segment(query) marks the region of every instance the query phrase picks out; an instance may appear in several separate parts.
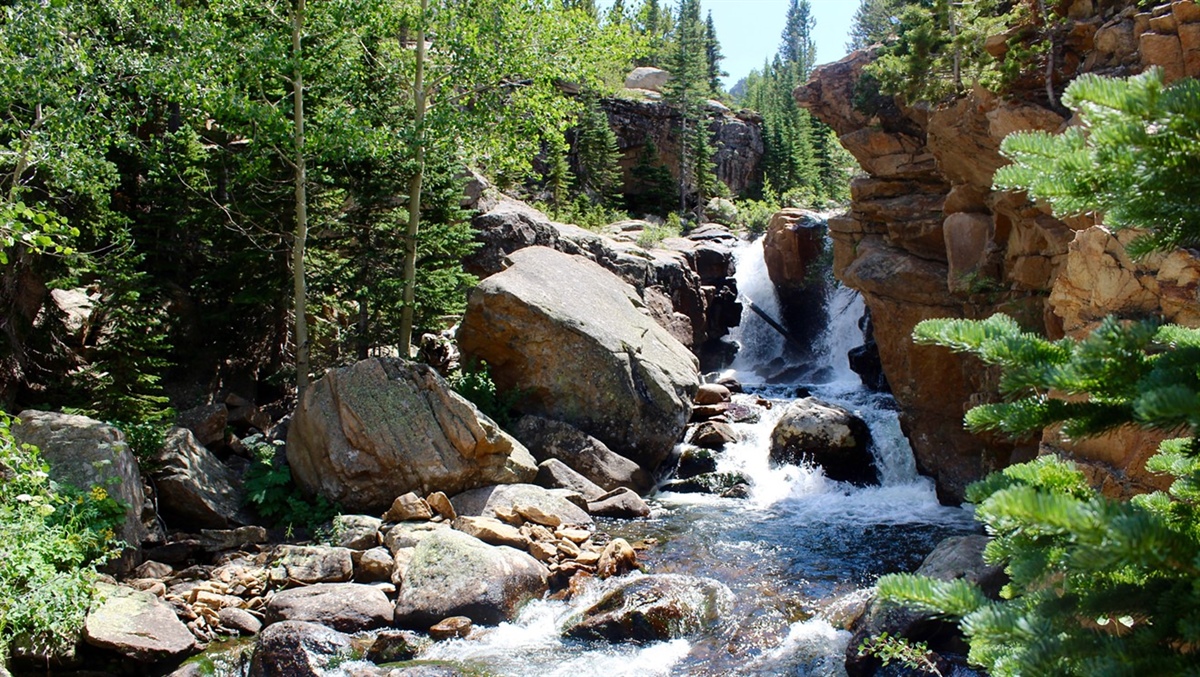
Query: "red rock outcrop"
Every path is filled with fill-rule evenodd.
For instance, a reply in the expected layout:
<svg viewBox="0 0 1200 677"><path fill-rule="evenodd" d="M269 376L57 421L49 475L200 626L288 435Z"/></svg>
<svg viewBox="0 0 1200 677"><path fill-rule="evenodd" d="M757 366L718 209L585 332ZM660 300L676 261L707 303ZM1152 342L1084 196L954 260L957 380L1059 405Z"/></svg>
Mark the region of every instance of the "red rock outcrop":
<svg viewBox="0 0 1200 677"><path fill-rule="evenodd" d="M941 106L909 105L882 97L871 116L854 107L860 76L873 54L861 51L814 71L811 81L795 91L797 101L834 129L867 174L853 181L850 212L829 221L837 277L863 293L872 315L884 369L901 409L901 422L912 443L921 471L935 477L942 499L960 500L965 485L990 471L1031 456L1036 450L967 434L960 425L964 411L979 403L995 375L971 358L938 347L913 346L910 333L918 321L935 317L985 317L1000 310L1015 316L1024 325L1053 337L1084 335L1109 313L1128 317L1159 317L1171 322L1200 327L1200 258L1184 249L1133 261L1124 251L1132 233L1112 233L1094 218L1057 219L1021 194L991 191L992 174L1006 163L998 148L1005 135L1020 130L1062 131L1069 122L1056 111L1031 103L1045 82L1021 82L1031 95L1005 100L979 87ZM1191 0L1165 3L1145 12L1079 0L1061 5L1069 23L1062 28L1055 87L1060 93L1068 80L1083 72L1130 76L1152 65L1162 67L1169 79L1200 76L1200 8ZM1164 478L1147 473L1143 467L1158 438L1130 433L1069 445L1047 430L1041 448L1073 455L1107 494L1122 495L1164 486ZM997 39L994 46L1002 55L1005 44Z"/></svg>

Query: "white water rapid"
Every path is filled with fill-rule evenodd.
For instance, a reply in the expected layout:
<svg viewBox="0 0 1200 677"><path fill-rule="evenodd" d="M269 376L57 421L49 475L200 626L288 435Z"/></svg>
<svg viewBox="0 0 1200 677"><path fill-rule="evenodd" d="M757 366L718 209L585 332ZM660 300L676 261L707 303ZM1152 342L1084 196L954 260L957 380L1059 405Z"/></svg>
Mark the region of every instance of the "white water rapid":
<svg viewBox="0 0 1200 677"><path fill-rule="evenodd" d="M734 400L758 412L758 421L733 424L740 439L718 456L718 471L742 474L751 486L749 498L740 499L704 494L659 493L652 501L655 510L651 520L601 521L600 529L634 542L644 539L653 544L641 555L650 573L680 573L717 579L734 591L735 605L718 628L698 636L647 644L607 644L562 638L560 631L567 619L593 602L614 582L598 582L569 602L543 600L528 604L514 622L476 630L469 638L437 643L419 658L476 667L487 674L520 677L596 675L783 675L842 676L849 633L834 627L825 617L828 609L865 596L863 592L880 574L914 569L943 537L974 530L967 512L938 505L931 482L917 475L909 446L900 431L891 396L867 391L849 367L846 352L863 342L859 322L864 310L859 294L839 286L827 291L827 328L810 354L818 356L811 364L793 364L783 337L747 309L733 337L742 347L729 373L744 384L750 394L736 395ZM882 483L876 487L855 487L827 479L818 468L790 466L773 467L768 463L769 433L787 403L801 386L816 397L856 412L870 427ZM779 303L765 269L760 241L740 246L737 256L739 290L765 312L779 319ZM800 374L792 382L780 383L780 374ZM760 397L772 402L770 409L758 405Z"/></svg>

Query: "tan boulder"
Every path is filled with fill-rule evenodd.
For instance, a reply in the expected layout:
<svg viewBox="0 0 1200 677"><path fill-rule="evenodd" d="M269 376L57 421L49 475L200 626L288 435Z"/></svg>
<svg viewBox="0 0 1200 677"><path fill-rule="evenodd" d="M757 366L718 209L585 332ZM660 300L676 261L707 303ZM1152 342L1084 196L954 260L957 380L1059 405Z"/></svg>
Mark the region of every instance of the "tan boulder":
<svg viewBox="0 0 1200 677"><path fill-rule="evenodd" d="M384 522L424 521L431 519L433 515L433 511L427 502L411 491L395 498L391 506L384 514L382 518Z"/></svg>
<svg viewBox="0 0 1200 677"><path fill-rule="evenodd" d="M388 358L373 358L330 372L311 386L301 399L289 428L287 454L295 481L307 492L320 495L350 511L381 513L397 496L413 490L422 496L437 490L452 494L479 486L532 480L537 466L529 452L471 403L453 391L432 368Z"/></svg>
<svg viewBox="0 0 1200 677"><path fill-rule="evenodd" d="M493 378L501 392L521 392L517 407L524 413L560 420L598 438L614 451L651 471L665 459L684 429L699 380L697 359L676 339L638 309L642 302L632 288L593 262L543 247L530 247L510 254L510 268L483 281L472 293L457 337L464 357L483 360L491 366Z"/></svg>
<svg viewBox="0 0 1200 677"><path fill-rule="evenodd" d="M772 215L763 241L764 257L770 280L782 291L800 290L813 284L811 271L824 250L825 222L817 213L806 210L789 208Z"/></svg>

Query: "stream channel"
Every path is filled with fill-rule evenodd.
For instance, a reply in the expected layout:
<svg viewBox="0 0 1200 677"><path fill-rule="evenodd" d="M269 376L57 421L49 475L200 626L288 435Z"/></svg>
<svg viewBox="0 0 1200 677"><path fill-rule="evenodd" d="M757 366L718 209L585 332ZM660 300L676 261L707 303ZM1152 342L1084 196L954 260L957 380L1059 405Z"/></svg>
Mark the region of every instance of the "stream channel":
<svg viewBox="0 0 1200 677"><path fill-rule="evenodd" d="M942 538L977 530L968 510L940 506L931 481L917 475L910 447L902 436L891 396L866 390L848 364L847 351L862 343L863 304L857 293L832 283L827 296L827 328L806 364L793 363L785 340L747 308L733 337L742 347L730 371L747 389L735 401L753 402L760 395L776 404L755 423L734 424L742 441L724 450L717 470L741 472L751 480L751 495L742 499L693 494L658 493L650 500L655 511L649 520L624 521L602 520L598 528L631 541L654 542L641 556L649 572L686 574L717 579L733 592L734 603L720 623L706 634L659 643L605 645L560 637L559 629L568 617L595 601L611 583L598 583L569 602L537 601L528 605L513 623L476 631L471 638L438 643L420 658L479 668L484 674L520 676L638 675L845 675L843 661L850 634L834 628L820 613L836 600L859 595L881 574L914 570ZM794 398L799 386L817 397L853 410L870 425L882 486L861 488L827 480L818 469L790 466L770 468L767 457L770 432L785 403ZM767 275L760 240L742 245L736 253L740 292L773 317L779 317L779 303Z"/></svg>

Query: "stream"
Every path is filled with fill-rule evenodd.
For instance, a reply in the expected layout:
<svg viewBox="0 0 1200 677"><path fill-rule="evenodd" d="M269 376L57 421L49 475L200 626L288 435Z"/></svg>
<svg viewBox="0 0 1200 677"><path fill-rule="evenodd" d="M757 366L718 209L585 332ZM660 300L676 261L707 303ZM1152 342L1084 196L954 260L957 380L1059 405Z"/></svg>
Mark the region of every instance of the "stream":
<svg viewBox="0 0 1200 677"><path fill-rule="evenodd" d="M863 342L858 323L864 307L857 293L832 283L827 292L827 329L812 351L818 358L800 363L782 337L747 308L733 337L742 347L730 371L747 389L734 400L752 404L759 395L778 405L793 399L801 386L815 396L854 411L870 425L882 486L861 488L828 480L819 469L791 466L770 468L767 460L769 433L784 407L761 408L758 422L734 424L741 439L721 454L718 471L738 471L750 479L751 495L743 499L659 492L650 499L654 510L650 519L631 521L600 520L599 529L631 541L651 543L640 555L649 572L690 574L718 579L734 592L733 606L719 625L702 635L658 643L609 645L560 637L559 629L568 617L595 601L612 582L597 582L569 602L539 600L528 605L514 622L476 631L470 638L437 643L420 658L449 661L489 674L520 677L594 675L845 675L843 660L850 634L828 623L821 610L859 596L882 574L914 569L942 538L976 531L969 511L939 505L931 480L917 476L911 450L900 430L891 396L865 390L849 366L845 353ZM737 252L737 282L742 294L771 316L780 317L779 306L763 262L761 240L742 245Z"/></svg>

